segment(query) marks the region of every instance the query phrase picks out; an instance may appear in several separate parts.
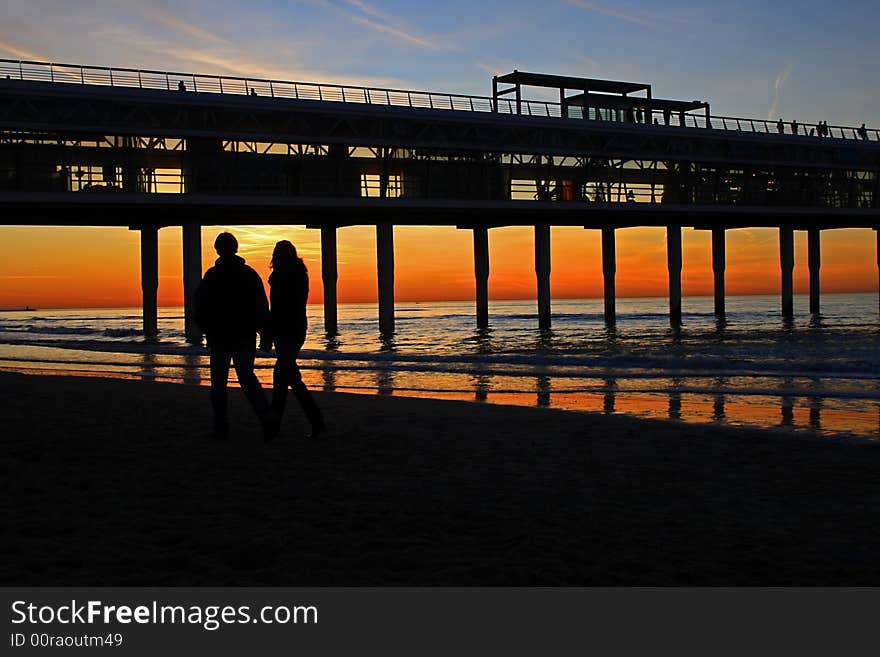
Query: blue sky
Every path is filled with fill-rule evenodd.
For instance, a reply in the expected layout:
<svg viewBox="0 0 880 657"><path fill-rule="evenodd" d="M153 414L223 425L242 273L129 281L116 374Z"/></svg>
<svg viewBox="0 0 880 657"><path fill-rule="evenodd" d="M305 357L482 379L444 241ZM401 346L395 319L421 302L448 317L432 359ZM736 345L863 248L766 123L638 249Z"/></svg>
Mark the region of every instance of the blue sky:
<svg viewBox="0 0 880 657"><path fill-rule="evenodd" d="M734 3L549 0L545 2L449 0L432 4L391 0L208 1L86 0L78 2L0 0L0 57L258 76L311 81L348 82L478 94L490 94L491 73L517 69L649 82L658 97L710 100L714 114L795 119L806 123L824 119L836 124L880 126L880 38L880 2L856 1L830 3L811 0L771 4L749 0Z"/></svg>

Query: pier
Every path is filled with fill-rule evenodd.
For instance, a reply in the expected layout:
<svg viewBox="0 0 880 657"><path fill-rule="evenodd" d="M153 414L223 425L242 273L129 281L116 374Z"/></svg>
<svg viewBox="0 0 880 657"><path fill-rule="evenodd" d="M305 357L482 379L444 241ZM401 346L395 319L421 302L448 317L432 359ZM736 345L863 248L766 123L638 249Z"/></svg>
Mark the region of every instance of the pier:
<svg viewBox="0 0 880 657"><path fill-rule="evenodd" d="M709 102L660 99L648 84L514 71L491 80L491 97L0 59L0 205L5 225L60 225L125 226L140 232L144 334L157 336L158 231L165 226L182 226L186 339L199 343L202 335L194 319L193 294L201 276L201 227L209 225L242 224L304 225L320 231L325 332L337 333L337 228L370 224L376 229L378 320L382 333L394 332L394 226L446 225L472 231L476 326L489 327L488 287L491 228L529 225L534 231L536 322L542 328L551 327L551 226L576 226L600 231L605 322L616 323L616 229L652 225L666 230L670 326L682 324L682 229L710 230L715 315L725 319L726 232L746 227L771 227L779 231L780 312L793 318L794 233L807 232L811 314L820 312L821 231L843 228L880 228L880 132L833 125L826 132L807 122L780 132L775 121L712 115ZM559 95L557 103L529 98L534 88Z"/></svg>

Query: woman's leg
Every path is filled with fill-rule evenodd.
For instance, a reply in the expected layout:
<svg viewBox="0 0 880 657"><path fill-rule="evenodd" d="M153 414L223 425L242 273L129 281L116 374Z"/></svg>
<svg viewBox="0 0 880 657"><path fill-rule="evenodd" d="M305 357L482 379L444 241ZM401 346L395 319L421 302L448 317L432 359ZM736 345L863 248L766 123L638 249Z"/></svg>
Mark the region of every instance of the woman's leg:
<svg viewBox="0 0 880 657"><path fill-rule="evenodd" d="M284 398L286 398L286 389L289 385L308 420L314 428L323 428L324 424L322 414L310 392L304 384L296 359L304 342L304 337L296 336L288 340L281 340L282 344L276 346L278 353L278 362L281 366L276 365L276 373L280 378L276 379L276 386L284 386ZM284 402L282 397L281 405L282 410Z"/></svg>

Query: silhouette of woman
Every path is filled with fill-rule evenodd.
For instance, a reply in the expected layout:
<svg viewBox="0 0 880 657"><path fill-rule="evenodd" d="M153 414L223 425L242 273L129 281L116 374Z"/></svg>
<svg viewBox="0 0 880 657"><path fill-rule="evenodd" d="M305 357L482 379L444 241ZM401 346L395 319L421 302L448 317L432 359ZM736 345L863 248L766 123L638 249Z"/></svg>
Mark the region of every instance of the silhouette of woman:
<svg viewBox="0 0 880 657"><path fill-rule="evenodd" d="M270 319L269 338L264 338L261 348L268 349L273 341L276 349L276 361L273 374L273 392L271 405L279 423L285 407L288 387L290 387L311 425L311 432L306 437L316 438L326 430L322 414L302 380L296 359L305 340L307 329L306 304L309 291L308 272L303 260L298 257L295 246L289 241L283 240L276 243L271 262L272 272L269 277L271 310Z"/></svg>

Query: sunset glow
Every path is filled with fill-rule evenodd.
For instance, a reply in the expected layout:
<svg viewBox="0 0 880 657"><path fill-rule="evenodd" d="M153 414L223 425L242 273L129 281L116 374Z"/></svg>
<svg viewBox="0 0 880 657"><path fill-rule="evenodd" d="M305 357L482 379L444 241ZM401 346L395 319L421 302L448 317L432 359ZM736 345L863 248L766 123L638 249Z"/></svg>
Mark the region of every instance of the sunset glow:
<svg viewBox="0 0 880 657"><path fill-rule="evenodd" d="M0 238L0 308L128 307L140 305L139 233L122 228L1 227ZM448 227L395 227L395 298L402 301L468 300L474 297L472 233ZM553 298L589 298L603 295L599 231L567 227L552 228L552 264L551 287ZM822 290L827 293L877 291L876 237L873 230L851 229L822 232ZM617 290L620 297L666 296L667 288L665 229L661 228L634 228L617 230ZM777 230L771 229L728 230L726 288L729 295L778 293L780 288ZM533 230L522 226L490 230L490 299L527 299L535 297ZM296 226L233 226L226 228L238 236L241 255L266 279L272 248L278 239L291 239L311 271L311 304L322 300L319 232ZM371 225L338 229L339 302L372 302L377 300L375 230ZM712 295L711 244L707 231L683 230L683 291L686 296ZM166 306L182 305L180 229L171 227L160 230L159 276L159 304ZM805 232L795 233L795 293L808 292ZM211 265L216 256L212 247L215 235L225 228L203 228L203 269Z"/></svg>

